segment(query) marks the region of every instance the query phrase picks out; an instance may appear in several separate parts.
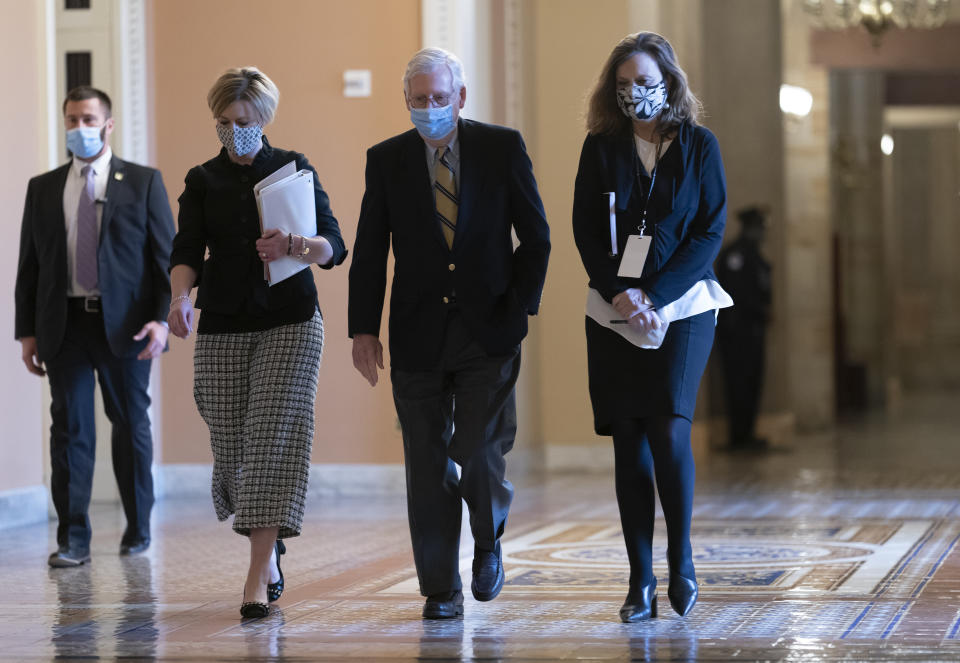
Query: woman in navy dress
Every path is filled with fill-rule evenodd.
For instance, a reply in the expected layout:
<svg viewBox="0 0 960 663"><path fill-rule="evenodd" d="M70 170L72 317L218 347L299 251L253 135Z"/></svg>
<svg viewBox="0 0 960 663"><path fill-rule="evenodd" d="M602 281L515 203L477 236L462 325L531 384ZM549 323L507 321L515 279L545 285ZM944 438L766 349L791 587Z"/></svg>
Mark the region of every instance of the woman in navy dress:
<svg viewBox="0 0 960 663"><path fill-rule="evenodd" d="M669 43L658 34L641 32L622 39L608 58L590 97L587 127L576 180L573 215L573 233L592 287L614 309L616 318L643 335L665 326L656 310L680 299L699 281L716 281L711 267L720 249L725 224L726 192L723 168L716 137L696 122L700 107ZM699 383L714 340L715 311L708 311L670 323L658 349L641 349L611 327L586 318L589 384L596 433L614 437L616 491L630 567L629 593L619 615L625 623L656 617L656 580L651 566L656 484L667 524L669 577L668 596L675 611L683 616L692 609L698 594L690 537L695 471L691 445L691 425ZM637 278L618 276L620 262L630 235L650 236L649 251ZM617 251L612 251L608 192L615 192Z"/></svg>

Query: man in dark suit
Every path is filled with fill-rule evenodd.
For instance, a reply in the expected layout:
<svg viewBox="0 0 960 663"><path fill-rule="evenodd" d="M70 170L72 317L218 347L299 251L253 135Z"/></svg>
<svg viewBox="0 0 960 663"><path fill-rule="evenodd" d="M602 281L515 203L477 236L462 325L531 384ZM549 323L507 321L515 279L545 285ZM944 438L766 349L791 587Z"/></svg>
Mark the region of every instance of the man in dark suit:
<svg viewBox="0 0 960 663"><path fill-rule="evenodd" d="M145 551L150 544L150 514L153 503L152 456L148 387L151 361L166 348L170 287L167 271L174 228L167 196L159 171L115 158L108 143L114 126L109 96L93 87L79 87L68 93L63 108L68 148L74 154L70 162L29 181L24 210L16 288L15 337L21 341L23 362L32 374L49 377L51 396L51 493L58 517L57 548L47 560L54 567L76 566L89 561L91 532L88 511L93 479L95 445L94 412L94 381L98 378L106 413L112 425L112 462L127 522L120 546L121 555Z"/></svg>
<svg viewBox="0 0 960 663"><path fill-rule="evenodd" d="M755 430L762 391L766 328L770 318L771 300L771 267L761 253L768 213L765 208L751 207L737 212L742 228L740 235L719 253L716 263L716 273L721 285L733 298L735 306L720 310L717 327L717 339L723 366L729 425L729 450L734 451L765 451L769 446L767 440L756 436Z"/></svg>
<svg viewBox="0 0 960 663"><path fill-rule="evenodd" d="M500 542L514 490L505 477L505 454L512 448L516 430L514 388L520 365L519 345L527 332L527 316L537 313L550 250L549 231L530 162L518 131L458 118L466 98L462 66L456 56L440 49L423 49L410 60L404 79L406 101L415 128L368 149L366 182L349 280L349 326L355 367L374 386L384 362L379 335L386 283L386 263L391 241L395 260L389 327L393 393L404 441L409 522L421 593L425 596L424 618L450 618L464 613L458 561L462 498L467 502L475 545L471 590L478 601L496 598L504 582ZM515 231L519 243L515 249L510 231Z"/></svg>

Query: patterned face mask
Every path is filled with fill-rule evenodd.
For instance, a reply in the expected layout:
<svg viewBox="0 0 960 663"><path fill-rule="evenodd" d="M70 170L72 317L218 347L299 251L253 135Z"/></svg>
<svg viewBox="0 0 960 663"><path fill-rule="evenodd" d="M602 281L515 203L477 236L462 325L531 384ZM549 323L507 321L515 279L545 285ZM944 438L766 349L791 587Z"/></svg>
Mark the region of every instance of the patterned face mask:
<svg viewBox="0 0 960 663"><path fill-rule="evenodd" d="M245 127L239 127L232 123L227 125L217 123L217 134L220 141L227 150L232 154L236 156L242 156L248 154L259 147L262 135L262 126L256 125Z"/></svg>
<svg viewBox="0 0 960 663"><path fill-rule="evenodd" d="M667 98L667 92L665 83L662 79L658 84L651 86L642 86L634 84L630 87L617 88L617 99L619 107L626 116L632 120L649 120L656 116L666 104Z"/></svg>

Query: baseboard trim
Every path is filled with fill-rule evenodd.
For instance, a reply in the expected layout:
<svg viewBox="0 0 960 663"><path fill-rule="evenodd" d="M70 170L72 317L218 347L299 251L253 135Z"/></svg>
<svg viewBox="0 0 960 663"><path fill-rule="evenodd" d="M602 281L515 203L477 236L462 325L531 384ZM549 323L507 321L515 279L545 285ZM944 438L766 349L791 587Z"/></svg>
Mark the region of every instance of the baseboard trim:
<svg viewBox="0 0 960 663"><path fill-rule="evenodd" d="M312 464L310 471L308 496L396 496L405 494L405 472L402 464ZM209 497L211 490L212 464L193 464L171 463L154 466L155 496L159 499Z"/></svg>
<svg viewBox="0 0 960 663"><path fill-rule="evenodd" d="M48 495L46 487L42 485L24 487L0 492L0 530L47 521L49 517L47 505Z"/></svg>

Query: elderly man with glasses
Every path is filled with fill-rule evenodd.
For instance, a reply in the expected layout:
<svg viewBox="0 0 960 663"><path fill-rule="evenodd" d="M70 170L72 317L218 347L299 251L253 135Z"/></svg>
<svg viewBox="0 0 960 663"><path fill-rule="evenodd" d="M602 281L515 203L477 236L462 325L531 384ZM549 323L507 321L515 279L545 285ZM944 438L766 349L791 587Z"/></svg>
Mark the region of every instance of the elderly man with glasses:
<svg viewBox="0 0 960 663"><path fill-rule="evenodd" d="M498 595L504 583L501 542L514 489L505 476L505 455L513 446L517 425L514 389L520 366L520 344L527 332L527 317L538 311L550 247L548 226L524 143L518 131L460 118L467 97L462 65L456 56L436 47L415 53L404 75L405 100L415 128L372 147L367 153L366 182L350 274L349 325L355 368L375 387L384 352L379 338L386 283L387 257L392 242L395 263L390 306L389 339L393 395L403 435L409 522L421 593L427 597L422 616L433 620L463 615L463 598L458 559L462 501L467 503L475 546L471 590L477 601L490 601Z"/></svg>

